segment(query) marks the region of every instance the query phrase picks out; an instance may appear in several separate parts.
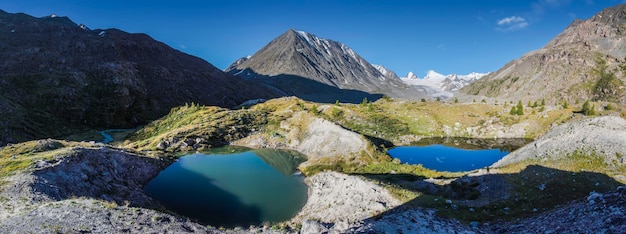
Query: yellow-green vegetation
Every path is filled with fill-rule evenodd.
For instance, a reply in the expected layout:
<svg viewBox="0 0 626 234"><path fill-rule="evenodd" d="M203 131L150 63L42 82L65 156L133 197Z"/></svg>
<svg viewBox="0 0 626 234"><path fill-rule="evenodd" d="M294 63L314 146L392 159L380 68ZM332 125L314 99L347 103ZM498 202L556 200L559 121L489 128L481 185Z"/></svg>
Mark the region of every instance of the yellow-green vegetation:
<svg viewBox="0 0 626 234"><path fill-rule="evenodd" d="M593 85L592 91L594 96L594 101L614 101L618 102L626 95L624 89L623 90L624 84L623 80L618 79L616 73L618 69L622 71L622 73L626 72L626 62L621 63L615 70L611 71L608 70L609 66L606 60L600 54L596 54L595 63L596 61L596 66L593 70L593 74L597 77L597 81Z"/></svg>
<svg viewBox="0 0 626 234"><path fill-rule="evenodd" d="M15 144L0 148L0 178L12 175L20 171L26 170L32 166L35 162L43 160L50 160L58 155L67 153L71 150L73 146L79 146L87 143L81 143L64 141L50 140L39 140L37 141L31 141Z"/></svg>
<svg viewBox="0 0 626 234"><path fill-rule="evenodd" d="M525 130L526 135L516 137L534 138L544 133L550 125L558 120L568 118L572 114L570 110L566 110L559 108L553 108L546 110L545 106L529 107L530 111L522 116L511 116L509 107L505 104L499 105L480 103L453 103L431 102L396 101L382 100L382 99L364 106L345 104L340 106L347 110L344 119L334 119L338 123L347 128L365 135L379 138L399 144L400 138L405 135L414 135L424 137L462 137L491 138L495 136L495 132L486 131L481 133L479 129L499 125L505 128L518 123L528 123Z"/></svg>
<svg viewBox="0 0 626 234"><path fill-rule="evenodd" d="M221 146L255 132L283 138L286 133L281 128L281 123L289 118L291 124L304 129L313 116L328 120L366 137L378 147L409 143L406 139L415 139L415 137L461 137L490 138L497 137L498 127L504 131L516 124L523 123L523 135L515 137L533 138L544 133L552 123L569 118L571 110L559 108L529 107L529 113L522 116L511 116L507 104L426 102L400 101L387 98L372 102L365 100L360 104L322 104L304 101L297 98L279 98L252 106L248 109L232 110L216 107L199 106L192 104L172 109L168 115L147 125L130 136L126 142L126 146L141 150L181 151L176 142L184 142L188 145L197 139L204 139L206 147ZM297 113L307 113L298 118L291 118ZM168 145L158 145L163 142L168 142ZM198 150L191 147L187 150Z"/></svg>
<svg viewBox="0 0 626 234"><path fill-rule="evenodd" d="M180 142L181 143L190 144L197 139L201 139L201 143L206 147L212 147L221 146L227 144L229 140L235 140L242 137L248 132L252 131L267 123L266 113L258 111L242 109L243 110L232 110L216 107L201 106L193 104L172 109L168 115L158 120L152 122L143 128L130 135L125 143L127 147L143 150L156 151L160 142L169 141L171 145ZM167 150L166 147L162 150Z"/></svg>

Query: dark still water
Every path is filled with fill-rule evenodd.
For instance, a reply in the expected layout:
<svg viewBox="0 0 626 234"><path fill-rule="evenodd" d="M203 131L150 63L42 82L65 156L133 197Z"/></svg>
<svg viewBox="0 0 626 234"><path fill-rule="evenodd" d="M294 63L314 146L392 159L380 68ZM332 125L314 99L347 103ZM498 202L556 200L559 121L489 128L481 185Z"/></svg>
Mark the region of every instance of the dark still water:
<svg viewBox="0 0 626 234"><path fill-rule="evenodd" d="M307 188L303 182L303 177L297 174L296 166L305 160L302 156L292 151L278 150L254 150L246 151L223 148L215 153L193 154L182 157L163 171L159 175L146 185L145 190L149 195L158 200L169 209L177 213L213 226L224 227L243 226L265 222L278 222L290 219L300 210L307 200Z"/></svg>

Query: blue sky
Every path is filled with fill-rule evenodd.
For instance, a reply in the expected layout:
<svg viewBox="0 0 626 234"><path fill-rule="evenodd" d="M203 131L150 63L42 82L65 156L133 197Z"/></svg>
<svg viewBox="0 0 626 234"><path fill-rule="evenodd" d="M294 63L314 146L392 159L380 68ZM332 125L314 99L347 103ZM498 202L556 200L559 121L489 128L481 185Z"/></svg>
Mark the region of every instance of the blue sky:
<svg viewBox="0 0 626 234"><path fill-rule="evenodd" d="M422 77L430 69L444 74L495 71L511 60L516 59L529 51L541 48L565 28L576 18L587 19L602 9L619 4L623 0L533 0L529 1L507 0L436 0L414 1L392 0L381 1L333 0L203 0L181 0L171 1L149 0L118 0L98 1L76 0L1 0L0 9L12 13L21 12L39 17L54 14L70 17L74 22L85 24L92 29L118 28L125 31L145 33L177 49L202 58L222 69L240 57L253 54L273 39L291 28L301 30L346 44L371 63L384 65L402 76L411 71Z"/></svg>

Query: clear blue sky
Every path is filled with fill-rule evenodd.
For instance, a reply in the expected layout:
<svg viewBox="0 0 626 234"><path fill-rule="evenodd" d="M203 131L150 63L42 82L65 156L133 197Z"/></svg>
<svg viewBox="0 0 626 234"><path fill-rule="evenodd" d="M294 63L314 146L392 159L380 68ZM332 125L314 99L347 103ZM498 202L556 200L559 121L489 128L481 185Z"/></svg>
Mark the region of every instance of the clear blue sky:
<svg viewBox="0 0 626 234"><path fill-rule="evenodd" d="M54 13L60 16L69 16L74 22L85 24L92 29L118 28L130 32L142 32L177 49L202 58L222 69L240 57L253 54L273 39L291 28L301 30L346 44L371 63L384 65L402 76L411 70L421 77L430 69L444 74L495 71L508 62L521 56L526 52L540 48L569 25L576 18L587 19L604 8L620 4L624 0L533 0L529 1L509 0L427 0L423 1L385 0L376 1L356 0L171 0L112 0L102 1L80 0L1 0L0 8L11 13L21 12L40 17Z"/></svg>

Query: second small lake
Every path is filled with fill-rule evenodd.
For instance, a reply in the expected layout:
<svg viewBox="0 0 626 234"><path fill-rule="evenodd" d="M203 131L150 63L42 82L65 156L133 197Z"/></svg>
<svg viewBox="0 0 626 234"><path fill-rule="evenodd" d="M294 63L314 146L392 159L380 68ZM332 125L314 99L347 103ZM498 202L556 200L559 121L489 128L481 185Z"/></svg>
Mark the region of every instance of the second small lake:
<svg viewBox="0 0 626 234"><path fill-rule="evenodd" d="M167 208L173 211L204 223L219 227L245 226L253 224L257 225L263 222L278 222L287 220L294 216L303 206L307 199L307 188L296 168L305 159L295 152L283 150L253 150L228 147L211 152L191 154L180 158L146 185L145 190L149 195L158 200Z"/></svg>
<svg viewBox="0 0 626 234"><path fill-rule="evenodd" d="M387 151L391 157L399 159L402 163L415 164L421 164L426 168L441 171L448 171L452 172L467 171L488 167L505 156L511 151L520 147L529 141L525 139L515 139L499 142L492 142L481 139L480 143L476 143L476 141L471 139L443 139L427 139L422 142L418 142L413 146L402 146L393 148Z"/></svg>

